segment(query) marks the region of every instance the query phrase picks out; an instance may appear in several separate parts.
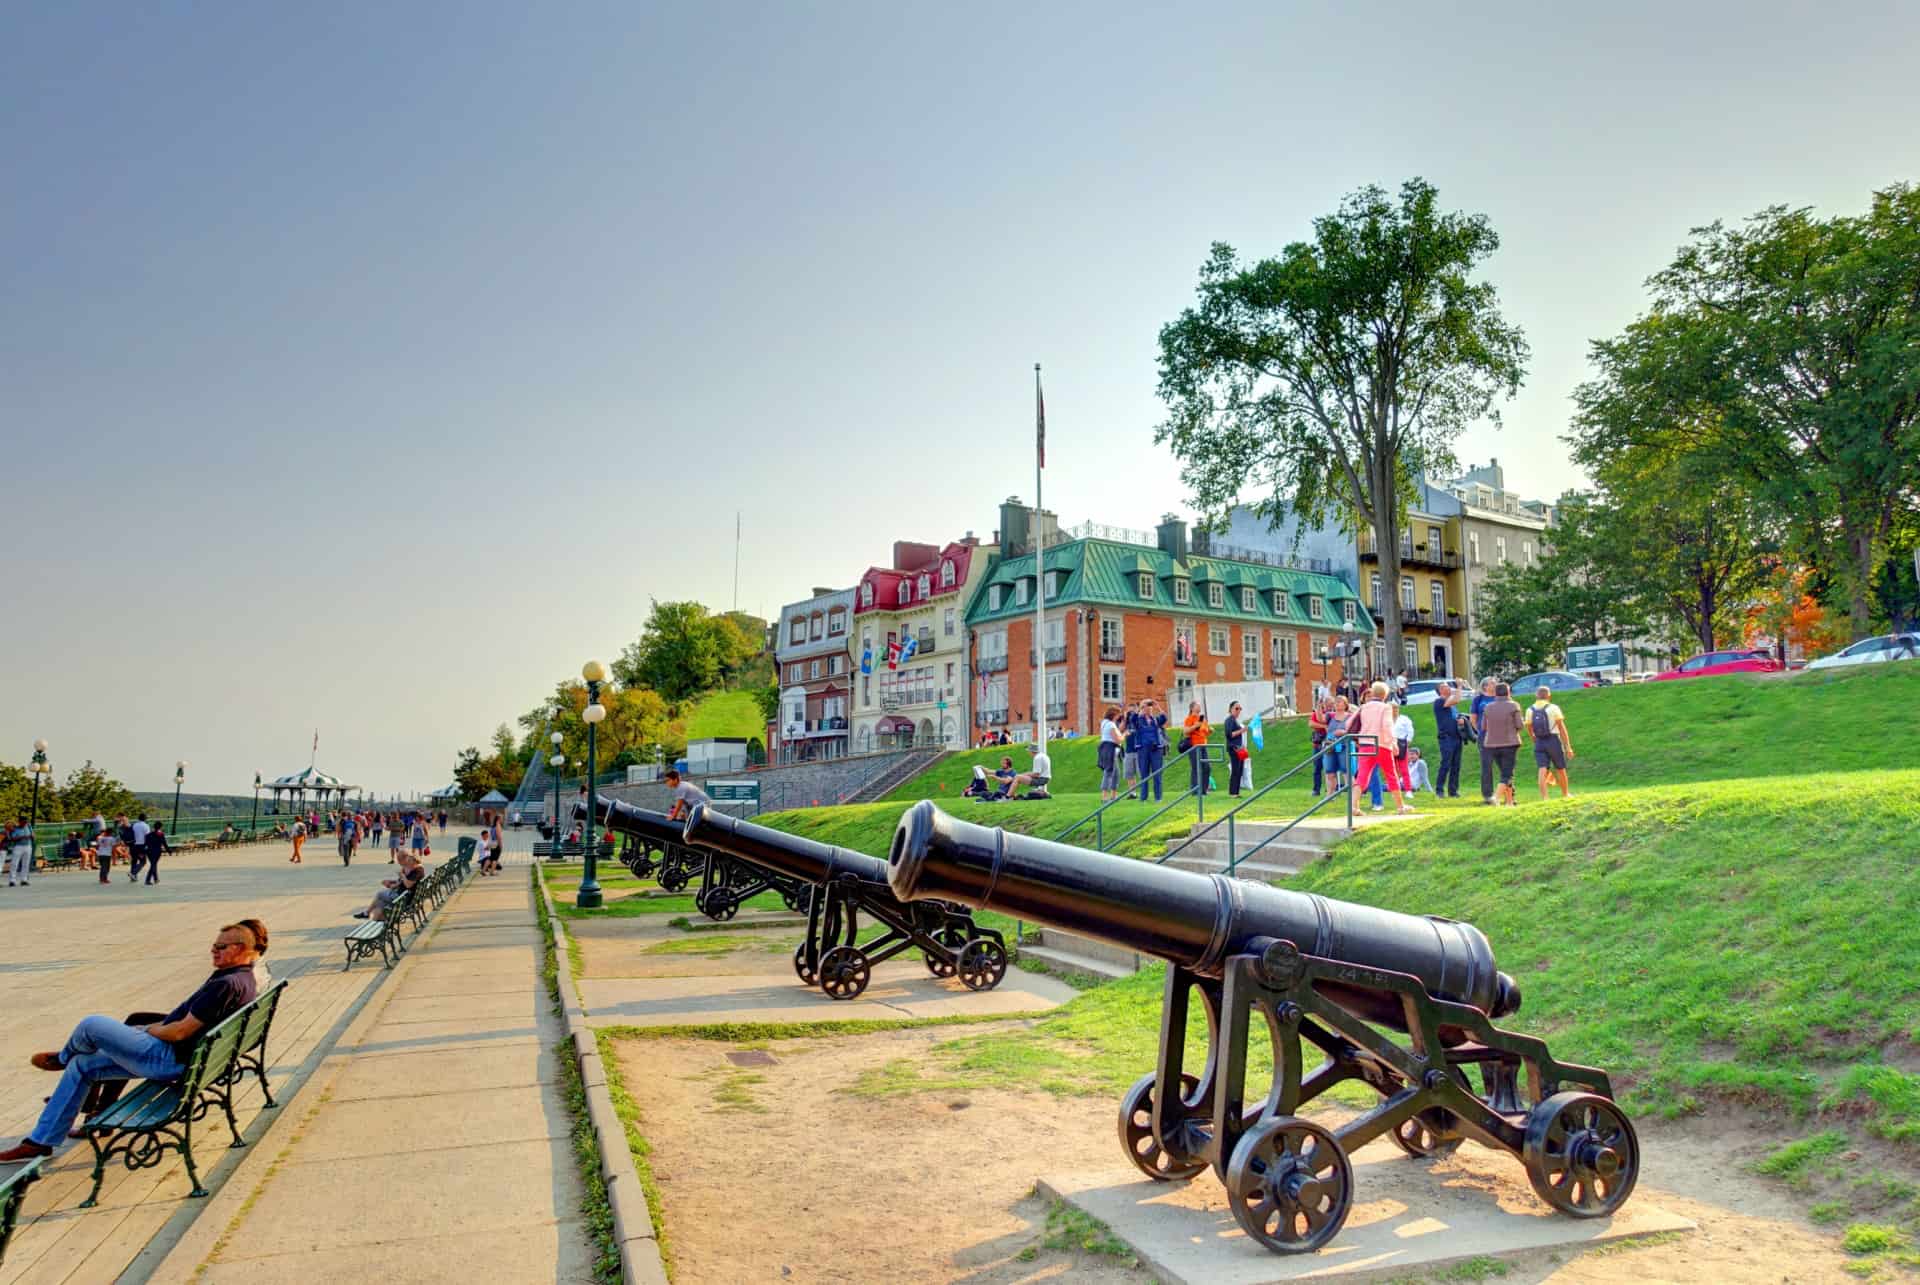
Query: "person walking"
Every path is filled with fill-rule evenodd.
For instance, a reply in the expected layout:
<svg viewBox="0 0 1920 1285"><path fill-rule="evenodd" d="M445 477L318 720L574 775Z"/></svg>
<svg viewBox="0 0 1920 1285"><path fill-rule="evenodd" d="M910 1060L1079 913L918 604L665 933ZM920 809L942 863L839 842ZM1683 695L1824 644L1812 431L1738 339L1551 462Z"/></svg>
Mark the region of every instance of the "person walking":
<svg viewBox="0 0 1920 1285"><path fill-rule="evenodd" d="M1500 806L1513 806L1516 802L1513 786L1514 769L1521 738L1523 719L1519 706L1510 699L1510 688L1505 682L1495 685L1493 700L1483 708L1481 716L1484 760L1498 770L1499 782L1494 792L1494 801Z"/></svg>
<svg viewBox="0 0 1920 1285"><path fill-rule="evenodd" d="M128 845L131 856L129 864L129 883L137 882L146 854L146 841L151 829L145 814L141 812L131 826L128 838Z"/></svg>
<svg viewBox="0 0 1920 1285"><path fill-rule="evenodd" d="M1387 682L1379 679L1370 690L1370 699L1360 707L1355 722L1355 730L1362 742L1359 748L1359 773L1352 786L1356 806L1363 787L1377 777L1384 777L1386 793L1392 797L1398 814L1406 814L1414 810L1404 799L1397 766L1394 733L1395 707L1388 703L1391 688ZM1381 805L1375 804L1374 811L1381 811Z"/></svg>
<svg viewBox="0 0 1920 1285"><path fill-rule="evenodd" d="M1463 745L1460 716L1457 710L1460 694L1451 684L1443 682L1437 690L1434 713L1439 760L1432 787L1435 797L1458 797L1459 773Z"/></svg>
<svg viewBox="0 0 1920 1285"><path fill-rule="evenodd" d="M1542 685L1536 692L1536 699L1528 711L1527 728L1534 750L1540 796L1543 801L1548 799L1550 783L1557 779L1563 798L1570 798L1567 764L1574 754L1563 711L1551 700L1552 688Z"/></svg>
<svg viewBox="0 0 1920 1285"><path fill-rule="evenodd" d="M1485 709L1495 701L1495 679L1486 678L1481 681L1479 693L1473 699L1470 706L1469 721L1479 747L1480 781L1483 804L1492 804L1494 797L1494 760L1487 742L1484 715Z"/></svg>
<svg viewBox="0 0 1920 1285"><path fill-rule="evenodd" d="M1140 710L1133 718L1140 775L1139 801L1147 801L1149 787L1156 802L1163 798L1162 770L1164 761L1166 715L1158 710L1157 704L1151 697L1140 701Z"/></svg>
<svg viewBox="0 0 1920 1285"><path fill-rule="evenodd" d="M1119 711L1115 706L1108 706L1104 712L1100 726L1097 750L1097 762L1101 772L1101 797L1103 805L1119 796L1120 760L1124 747L1124 741L1117 722Z"/></svg>
<svg viewBox="0 0 1920 1285"><path fill-rule="evenodd" d="M1309 714L1310 737L1313 754L1313 775L1312 792L1316 799L1324 794L1325 767L1323 759L1327 734L1327 715L1331 703L1325 696L1316 696Z"/></svg>
<svg viewBox="0 0 1920 1285"><path fill-rule="evenodd" d="M296 819L291 835L292 845L292 854L288 861L293 864L302 864L302 850L308 831L307 823L304 817Z"/></svg>
<svg viewBox="0 0 1920 1285"><path fill-rule="evenodd" d="M422 859L430 853L429 838L429 819L425 813L416 813L409 828L409 847L417 861Z"/></svg>
<svg viewBox="0 0 1920 1285"><path fill-rule="evenodd" d="M1325 767L1329 798L1346 789L1350 777L1353 759L1353 746L1347 735L1353 717L1348 697L1336 694L1327 713L1327 729L1325 741Z"/></svg>
<svg viewBox="0 0 1920 1285"><path fill-rule="evenodd" d="M20 814L14 824L6 830L4 845L8 887L29 885L34 845L32 829L26 814Z"/></svg>
<svg viewBox="0 0 1920 1285"><path fill-rule="evenodd" d="M1237 797L1241 792L1245 777L1245 770L1249 752L1246 747L1246 729L1240 718L1242 707L1240 702L1234 701L1229 704L1226 721L1223 725L1223 741L1229 769L1228 790L1230 797Z"/></svg>
<svg viewBox="0 0 1920 1285"><path fill-rule="evenodd" d="M158 883L157 871L159 862L163 854L173 851L167 838L163 825L156 823L150 827L143 840L143 845L146 867L145 885L151 886Z"/></svg>
<svg viewBox="0 0 1920 1285"><path fill-rule="evenodd" d="M359 832L357 819L351 811L343 811L339 822L337 840L337 849L344 866L350 866L358 841Z"/></svg>
<svg viewBox="0 0 1920 1285"><path fill-rule="evenodd" d="M1200 702L1192 701L1183 724L1185 749L1184 754L1188 758L1190 770L1190 787L1202 795L1210 791L1210 762L1207 756L1207 746L1211 733L1211 726L1202 710Z"/></svg>
<svg viewBox="0 0 1920 1285"><path fill-rule="evenodd" d="M1139 702L1135 701L1128 703L1120 718L1120 726L1122 731L1124 787L1121 793L1131 795L1139 780L1138 746L1135 721L1138 714Z"/></svg>
<svg viewBox="0 0 1920 1285"><path fill-rule="evenodd" d="M110 827L103 827L96 837L94 848L99 885L108 885L112 864L117 851L124 850L117 831Z"/></svg>

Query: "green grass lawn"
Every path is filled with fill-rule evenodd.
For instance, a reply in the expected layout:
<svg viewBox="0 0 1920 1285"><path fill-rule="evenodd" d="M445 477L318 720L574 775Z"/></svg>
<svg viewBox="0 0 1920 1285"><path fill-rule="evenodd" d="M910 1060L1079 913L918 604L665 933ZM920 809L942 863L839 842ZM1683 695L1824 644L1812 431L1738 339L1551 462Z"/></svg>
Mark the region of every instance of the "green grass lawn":
<svg viewBox="0 0 1920 1285"><path fill-rule="evenodd" d="M747 690L713 692L700 699L688 715L686 721L686 734L689 740L711 737L735 737L745 739L765 739L765 724L755 694Z"/></svg>

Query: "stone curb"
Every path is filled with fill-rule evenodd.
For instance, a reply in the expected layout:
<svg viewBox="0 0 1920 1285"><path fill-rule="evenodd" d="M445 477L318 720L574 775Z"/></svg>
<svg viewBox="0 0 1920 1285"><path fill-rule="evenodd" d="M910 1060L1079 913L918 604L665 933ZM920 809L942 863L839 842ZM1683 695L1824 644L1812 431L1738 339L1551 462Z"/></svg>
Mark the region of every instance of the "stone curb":
<svg viewBox="0 0 1920 1285"><path fill-rule="evenodd" d="M361 998L358 1010L324 1057L306 1078L283 1096L266 1131L250 1141L247 1153L198 1210L193 1219L145 1277L137 1275L138 1258L122 1280L143 1280L150 1285L186 1285L198 1279L202 1268L311 1114L316 1098L322 1103L367 1032L378 1022L392 996L419 956L413 952L439 932L442 913L459 902L471 879L431 918L426 929L416 935L398 964Z"/></svg>
<svg viewBox="0 0 1920 1285"><path fill-rule="evenodd" d="M624 1126L612 1102L603 1059L572 980L570 946L542 872L535 866L535 880L547 911L565 1022L576 1055L590 1121L598 1139L603 1171L619 1251L624 1285L667 1285L668 1280L645 1195L636 1171Z"/></svg>

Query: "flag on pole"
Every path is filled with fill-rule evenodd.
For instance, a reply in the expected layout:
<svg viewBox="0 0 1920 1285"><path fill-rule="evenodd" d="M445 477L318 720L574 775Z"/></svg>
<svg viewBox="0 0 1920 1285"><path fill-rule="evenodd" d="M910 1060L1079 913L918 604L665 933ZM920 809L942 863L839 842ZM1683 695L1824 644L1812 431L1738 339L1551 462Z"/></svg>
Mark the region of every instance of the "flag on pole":
<svg viewBox="0 0 1920 1285"><path fill-rule="evenodd" d="M1248 732L1252 745L1257 750L1264 750L1264 739L1262 723L1260 715L1255 714L1249 724Z"/></svg>
<svg viewBox="0 0 1920 1285"><path fill-rule="evenodd" d="M912 658L917 652L917 636L907 635L901 646L899 656L899 662L904 663Z"/></svg>
<svg viewBox="0 0 1920 1285"><path fill-rule="evenodd" d="M860 661L860 671L864 674L871 674L873 663L873 654L870 640L863 643L863 649Z"/></svg>
<svg viewBox="0 0 1920 1285"><path fill-rule="evenodd" d="M897 669L900 657L901 645L897 637L890 633L887 645L887 664L890 669Z"/></svg>
<svg viewBox="0 0 1920 1285"><path fill-rule="evenodd" d="M1037 467L1044 468L1045 444L1045 423L1044 400L1041 384L1040 366L1037 362L1035 366L1036 378L1036 449Z"/></svg>

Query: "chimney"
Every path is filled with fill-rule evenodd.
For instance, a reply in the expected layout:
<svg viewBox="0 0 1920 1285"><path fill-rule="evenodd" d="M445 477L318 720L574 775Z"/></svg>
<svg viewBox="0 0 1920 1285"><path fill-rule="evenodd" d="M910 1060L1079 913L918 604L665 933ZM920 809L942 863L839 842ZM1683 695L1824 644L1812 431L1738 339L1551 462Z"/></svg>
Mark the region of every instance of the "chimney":
<svg viewBox="0 0 1920 1285"><path fill-rule="evenodd" d="M1000 528L999 533L1002 556L1010 558L1021 556L1031 551L1030 532L1030 511L1017 496L1009 496L1000 506Z"/></svg>
<svg viewBox="0 0 1920 1285"><path fill-rule="evenodd" d="M1187 524L1184 520L1171 513L1164 516L1156 530L1158 549L1176 559L1183 560L1188 556Z"/></svg>
<svg viewBox="0 0 1920 1285"><path fill-rule="evenodd" d="M1057 520L1057 515L1051 511L1041 510L1034 513L1034 528L1032 534L1038 546L1048 548L1056 547L1060 542Z"/></svg>

